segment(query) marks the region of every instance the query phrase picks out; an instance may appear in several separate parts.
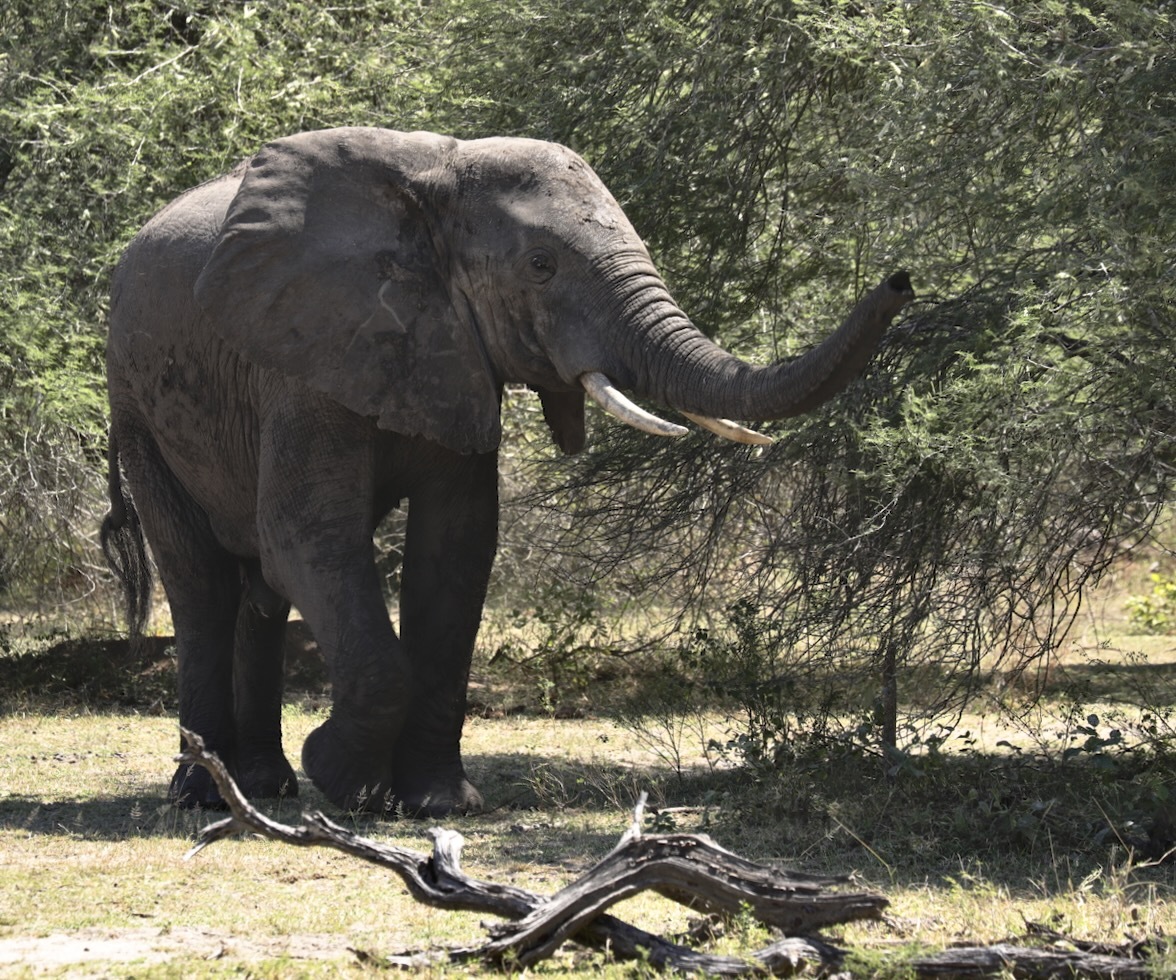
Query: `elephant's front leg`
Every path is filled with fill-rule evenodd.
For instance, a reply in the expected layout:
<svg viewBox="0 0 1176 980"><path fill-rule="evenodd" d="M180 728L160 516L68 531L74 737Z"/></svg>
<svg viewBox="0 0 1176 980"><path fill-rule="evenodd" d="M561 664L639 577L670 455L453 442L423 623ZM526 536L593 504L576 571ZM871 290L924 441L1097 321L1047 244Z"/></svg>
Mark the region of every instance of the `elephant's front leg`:
<svg viewBox="0 0 1176 980"><path fill-rule="evenodd" d="M267 584L299 608L324 653L332 684L333 707L330 716L304 743L302 759L306 774L340 808L382 810L390 794L394 745L408 715L411 698L411 668L391 624L374 561L372 534L374 452L368 424L326 400L305 394L297 408L275 414L263 425L258 500L258 524L262 574Z"/></svg>
<svg viewBox="0 0 1176 980"><path fill-rule="evenodd" d="M410 497L401 590L401 634L413 671L413 704L394 753L393 792L397 805L412 814L431 817L480 809L483 799L466 777L460 751L470 665L497 541L498 502L496 454L465 456L450 455Z"/></svg>
<svg viewBox="0 0 1176 980"><path fill-rule="evenodd" d="M294 599L323 650L332 684L333 703L329 718L307 737L302 750L303 768L312 781L336 805L345 810L367 810L384 814L392 805L393 748L410 712L411 669L389 621L370 552L365 556L356 552L352 564L371 565L371 574L358 575L339 566L329 572L329 577L345 586L311 594L306 600Z"/></svg>

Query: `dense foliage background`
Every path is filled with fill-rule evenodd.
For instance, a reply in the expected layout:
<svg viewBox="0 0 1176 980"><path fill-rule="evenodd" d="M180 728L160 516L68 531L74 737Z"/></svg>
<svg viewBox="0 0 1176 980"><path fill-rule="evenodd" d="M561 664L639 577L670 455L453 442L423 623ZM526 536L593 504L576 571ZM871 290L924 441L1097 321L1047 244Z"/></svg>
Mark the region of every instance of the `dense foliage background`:
<svg viewBox="0 0 1176 980"><path fill-rule="evenodd" d="M121 247L158 206L281 134L344 123L430 129L465 137L501 133L560 140L585 155L627 210L686 310L728 348L756 359L795 355L828 329L861 291L895 268L910 268L920 295L859 384L815 415L769 427L779 442L763 453L697 436L665 445L598 422L592 451L573 461L554 457L529 394L510 392L503 475L509 498L495 592L500 605L574 630L624 607L712 678L770 677L767 711L800 712L816 731L833 724L894 744L902 725L959 705L982 666L1020 666L1051 651L1075 612L1082 588L1120 548L1142 540L1172 490L1175 368L1171 354L1176 287L1176 30L1167 4L1123 2L848 4L830 0L368 1L360 4L1 0L0 14L0 498L0 601L15 609L114 608L93 539L104 505L103 337L108 275Z"/></svg>

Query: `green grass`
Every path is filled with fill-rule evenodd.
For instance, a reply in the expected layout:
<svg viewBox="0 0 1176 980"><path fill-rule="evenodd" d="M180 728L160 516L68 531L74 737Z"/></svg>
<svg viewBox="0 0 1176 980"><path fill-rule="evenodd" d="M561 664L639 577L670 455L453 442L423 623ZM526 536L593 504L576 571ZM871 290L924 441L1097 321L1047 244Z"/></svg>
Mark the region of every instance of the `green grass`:
<svg viewBox="0 0 1176 980"><path fill-rule="evenodd" d="M882 891L893 901L886 922L837 929L831 938L861 951L859 976L910 950L1023 937L1027 919L1078 937L1109 942L1176 930L1176 875L1166 853L1176 840L1176 770L1166 749L1176 657L1172 638L1133 636L1117 623L1108 641L1102 621L1081 625L1064 657L1040 681L1047 698L1018 718L992 711L970 716L936 752L918 751L896 765L859 752L802 753L775 771L743 772L711 744L726 741L732 725L714 711L612 721L601 706L622 701L643 678L634 670L590 683L595 712L562 720L500 673L476 670L478 716L467 721L466 764L488 800L485 814L445 821L466 836L465 863L473 874L546 892L557 890L610 850L627 823L638 792L650 791L649 826L710 833L721 844L754 859L811 872L856 872L862 886ZM119 646L48 638L14 645L0 659L0 976L270 977L370 975L381 956L479 942L484 936L480 916L432 910L409 900L399 880L332 851L291 848L259 839L226 840L185 861L194 834L212 816L176 811L162 802L177 742L170 654L165 640L138 662ZM287 753L296 762L302 739L325 715L321 670L298 661L284 719ZM685 932L692 914L657 896L640 896L616 908L617 915L665 935ZM570 947L530 973L632 975L632 969ZM367 834L427 853L427 823L354 821ZM764 931L734 920L711 949L745 954L769 938ZM294 820L300 806L332 810L303 778L301 799L269 808L278 819ZM1161 727L1150 737L1138 707L1142 697Z"/></svg>
<svg viewBox="0 0 1176 980"><path fill-rule="evenodd" d="M636 790L650 787L679 830L706 830L726 846L759 859L812 871L857 871L865 884L883 890L894 902L887 924L846 928L839 938L863 948L887 952L897 940L929 947L959 940L997 941L1023 931L1022 916L1086 937L1117 941L1123 933L1173 932L1172 870L1135 859L1110 836L1096 843L1093 827L1114 804L1115 781L1094 782L1067 793L1065 775L1024 764L994 769L992 756L952 757L922 776L890 782L847 762L822 772L797 770L773 785L752 785L734 773L690 772L683 780L655 768L639 739L603 719L513 718L469 721L467 740L471 772L487 793L488 813L446 822L467 836L466 863L472 874L546 891L555 890L604 854L622 831ZM377 955L478 941L483 935L476 915L435 911L410 901L398 880L331 851L294 849L255 839L221 842L186 862L183 857L205 816L172 810L161 802L176 735L172 719L119 712L72 711L59 714L13 713L0 722L0 974L18 976L36 960L52 975L106 975L136 956L135 976L201 976L351 975L367 971L352 949ZM627 901L618 913L647 928L674 933L685 929L690 914L655 896ZM430 847L421 822L364 822L363 832L424 852ZM289 746L295 747L322 714L296 705L284 716ZM745 952L766 937L730 927L722 948ZM538 972L578 972L588 954L569 951ZM291 800L271 808L278 818L292 819L297 807ZM302 806L325 806L304 782Z"/></svg>

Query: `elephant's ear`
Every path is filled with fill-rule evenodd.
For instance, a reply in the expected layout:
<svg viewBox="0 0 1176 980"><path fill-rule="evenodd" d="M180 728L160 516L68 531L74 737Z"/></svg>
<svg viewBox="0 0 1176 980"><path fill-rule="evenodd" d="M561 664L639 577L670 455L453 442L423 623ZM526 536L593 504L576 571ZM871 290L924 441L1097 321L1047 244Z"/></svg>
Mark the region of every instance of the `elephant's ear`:
<svg viewBox="0 0 1176 980"><path fill-rule="evenodd" d="M450 183L448 160L457 150L457 141L428 134L405 134L376 129L347 128L302 134L270 143L250 161L217 242L195 286L196 298L225 340L253 363L302 379L356 413L375 417L383 428L431 439L459 452L492 452L500 442L499 384L464 304L454 308L436 219Z"/></svg>

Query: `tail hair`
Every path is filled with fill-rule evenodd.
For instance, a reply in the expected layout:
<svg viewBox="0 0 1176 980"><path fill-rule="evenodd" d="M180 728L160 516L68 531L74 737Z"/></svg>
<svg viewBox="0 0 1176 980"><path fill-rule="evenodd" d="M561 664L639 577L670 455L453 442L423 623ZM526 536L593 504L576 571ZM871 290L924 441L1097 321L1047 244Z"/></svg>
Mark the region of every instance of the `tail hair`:
<svg viewBox="0 0 1176 980"><path fill-rule="evenodd" d="M108 452L108 487L110 498L110 510L102 522L100 534L101 546L108 565L122 587L130 637L133 643L143 635L149 611L152 585L151 571L139 516L130 497L123 489L116 438L111 431Z"/></svg>

